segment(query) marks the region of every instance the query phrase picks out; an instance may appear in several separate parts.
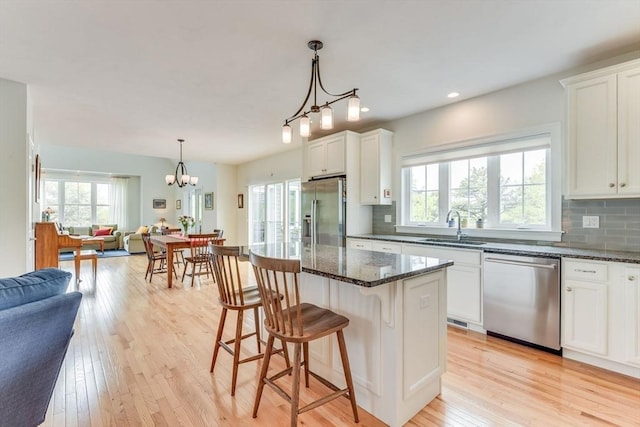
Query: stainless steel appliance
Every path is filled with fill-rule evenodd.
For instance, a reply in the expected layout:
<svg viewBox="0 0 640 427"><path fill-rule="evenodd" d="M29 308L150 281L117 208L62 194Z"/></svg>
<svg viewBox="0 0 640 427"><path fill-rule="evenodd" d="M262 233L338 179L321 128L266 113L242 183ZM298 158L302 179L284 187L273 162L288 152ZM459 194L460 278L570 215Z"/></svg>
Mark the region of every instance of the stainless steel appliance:
<svg viewBox="0 0 640 427"><path fill-rule="evenodd" d="M346 220L346 192L345 177L336 177L306 182L302 183L302 212L303 220L302 241L306 243L323 244L341 246L345 246L346 232L345 228Z"/></svg>
<svg viewBox="0 0 640 427"><path fill-rule="evenodd" d="M559 352L561 348L560 341L560 280L559 275L560 265L558 259L485 253L484 262L484 286L483 305L484 327L488 333L529 343Z"/></svg>

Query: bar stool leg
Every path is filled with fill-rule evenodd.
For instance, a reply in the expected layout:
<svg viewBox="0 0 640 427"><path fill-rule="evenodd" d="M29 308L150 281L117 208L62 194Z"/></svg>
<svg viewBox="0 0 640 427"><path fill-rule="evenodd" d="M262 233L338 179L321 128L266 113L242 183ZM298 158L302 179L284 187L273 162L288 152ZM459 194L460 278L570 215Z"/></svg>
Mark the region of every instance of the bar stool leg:
<svg viewBox="0 0 640 427"><path fill-rule="evenodd" d="M293 384L291 398L291 427L296 427L297 425L298 410L299 404L300 381L301 353L301 343L295 343L294 346L293 379L292 380Z"/></svg>
<svg viewBox="0 0 640 427"><path fill-rule="evenodd" d="M212 373L214 369L218 354L220 347L220 341L221 341L228 309L224 308L223 307L219 323L213 354L210 371Z"/></svg>
<svg viewBox="0 0 640 427"><path fill-rule="evenodd" d="M343 367L345 378L349 392L349 396L351 403L352 408L355 422L358 423L359 421L352 378L347 351L344 338L343 331L341 330L336 331L340 352Z"/></svg>
<svg viewBox="0 0 640 427"><path fill-rule="evenodd" d="M265 352L264 359L262 365L255 398L253 412L252 417L256 419L262 393L264 388L264 380L266 377L270 360L273 347L274 339L273 335L269 335Z"/></svg>
<svg viewBox="0 0 640 427"><path fill-rule="evenodd" d="M241 341L242 340L243 316L244 310L239 310L237 315L236 330L234 345L233 358L232 386L231 391L231 396L235 395L239 361Z"/></svg>
<svg viewBox="0 0 640 427"><path fill-rule="evenodd" d="M253 309L254 313L254 320L256 336L257 346L257 352L261 354L261 345L260 334L259 315L259 311L257 307Z"/></svg>
<svg viewBox="0 0 640 427"><path fill-rule="evenodd" d="M305 380L305 387L309 389L309 344L310 343L306 342L302 344L304 345L303 346L304 364Z"/></svg>

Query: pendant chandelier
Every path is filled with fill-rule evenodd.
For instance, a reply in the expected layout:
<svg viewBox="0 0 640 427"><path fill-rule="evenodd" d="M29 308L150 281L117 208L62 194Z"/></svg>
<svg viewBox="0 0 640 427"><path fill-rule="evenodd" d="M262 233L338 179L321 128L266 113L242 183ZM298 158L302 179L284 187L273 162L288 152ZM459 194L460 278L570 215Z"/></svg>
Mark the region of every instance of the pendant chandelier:
<svg viewBox="0 0 640 427"><path fill-rule="evenodd" d="M184 141L182 138L177 140L180 144L180 160L177 165L174 175L166 175L165 179L166 183L170 186L176 183L179 187L183 187L189 184L190 185L195 186L198 182L198 177L188 175L187 169L182 159L182 145Z"/></svg>
<svg viewBox="0 0 640 427"><path fill-rule="evenodd" d="M306 97L301 106L293 115L286 119L282 131L282 138L284 143L290 143L292 138L292 131L290 123L300 118L300 136L305 137L310 137L310 119L307 114L321 112L320 128L324 130L333 129L333 111L330 105L344 99L348 99L347 121L358 121L360 117L360 100L357 94L358 89L356 88L340 94L333 94L328 92L323 86L320 76L320 69L319 58L317 51L323 47L323 43L317 40L313 40L308 42L307 46L314 51L314 57L312 63L311 77L308 91ZM322 106L318 106L317 99L317 88L318 84L323 92L328 95L337 98L332 101L325 102ZM313 104L309 110L304 110L312 93L313 93Z"/></svg>

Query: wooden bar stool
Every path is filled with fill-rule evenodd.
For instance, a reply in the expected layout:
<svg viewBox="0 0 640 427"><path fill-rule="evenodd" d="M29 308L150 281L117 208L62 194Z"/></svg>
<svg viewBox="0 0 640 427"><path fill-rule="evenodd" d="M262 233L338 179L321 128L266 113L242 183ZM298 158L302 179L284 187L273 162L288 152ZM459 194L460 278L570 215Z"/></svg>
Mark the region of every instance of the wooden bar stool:
<svg viewBox="0 0 640 427"><path fill-rule="evenodd" d="M260 332L258 308L263 305L257 287L243 288L239 265L240 247L227 247L210 244L209 248L212 255L213 267L219 292L219 301L222 307L212 359L210 372L213 372L217 360L218 352L221 347L233 356L233 363L231 396L235 396L238 368L239 364L250 362L262 358ZM225 341L221 340L228 310L237 311L237 317L234 339ZM255 336L258 354L240 359L241 340ZM244 310L253 310L255 328L254 332L242 335ZM274 351L278 353L284 351L287 366L290 366L286 347L283 343L282 349ZM233 348L229 347L233 343Z"/></svg>
<svg viewBox="0 0 640 427"><path fill-rule="evenodd" d="M265 328L269 334L255 399L252 417L256 418L264 386L268 385L278 394L291 404L291 427L296 426L298 415L344 395L350 399L355 422L359 422L353 384L343 330L349 323L349 319L333 312L308 303L300 303L299 285L300 260L268 258L250 252L250 261L253 266L263 304L265 316ZM308 343L336 332L347 388L341 389L309 370L309 356ZM274 338L294 344L294 360L293 365L269 377L267 375ZM299 409L300 375L300 366L304 364L305 386L309 388L309 373L334 391ZM293 374L291 395L290 395L274 381L290 373ZM269 296L274 294L284 294L283 300ZM300 362L302 350L304 361Z"/></svg>

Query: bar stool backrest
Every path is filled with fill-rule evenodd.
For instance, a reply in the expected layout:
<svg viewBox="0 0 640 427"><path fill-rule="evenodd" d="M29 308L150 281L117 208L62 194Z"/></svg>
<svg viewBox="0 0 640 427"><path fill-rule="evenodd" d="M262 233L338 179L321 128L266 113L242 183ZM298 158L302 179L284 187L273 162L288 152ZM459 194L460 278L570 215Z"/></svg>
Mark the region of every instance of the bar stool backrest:
<svg viewBox="0 0 640 427"><path fill-rule="evenodd" d="M250 261L253 267L263 305L265 317L265 328L269 331L287 337L295 338L304 335L299 289L299 274L301 270L300 260L263 257L250 251ZM281 299L273 295L283 295Z"/></svg>

